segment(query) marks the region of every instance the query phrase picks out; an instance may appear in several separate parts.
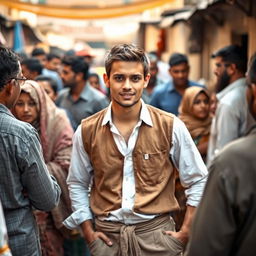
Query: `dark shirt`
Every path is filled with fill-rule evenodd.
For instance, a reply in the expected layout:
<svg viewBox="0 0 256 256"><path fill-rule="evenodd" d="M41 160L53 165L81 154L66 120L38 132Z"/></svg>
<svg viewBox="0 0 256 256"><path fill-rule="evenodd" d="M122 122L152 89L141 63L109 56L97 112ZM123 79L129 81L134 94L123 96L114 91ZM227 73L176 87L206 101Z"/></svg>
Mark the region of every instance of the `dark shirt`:
<svg viewBox="0 0 256 256"><path fill-rule="evenodd" d="M150 105L154 106L161 109L176 115L177 117L178 113L178 108L180 104L182 97L182 95L176 90L172 81L172 80L170 81L164 85L160 86L156 88L151 96ZM204 86L197 83L192 81L188 81L188 87L195 86L203 87Z"/></svg>
<svg viewBox="0 0 256 256"><path fill-rule="evenodd" d="M203 197L194 220L190 241L186 256L196 256L200 255L215 256L256 256L256 250L255 246L256 236L256 157L255 149L256 141L256 129L254 129L250 135L232 142L225 147L216 157L213 161L210 167L210 173Z"/></svg>
<svg viewBox="0 0 256 256"><path fill-rule="evenodd" d="M84 88L79 98L75 101L73 99L70 93L70 88L66 88L60 91L59 95L56 101L56 105L60 107L65 109L70 120L73 128L75 130L81 122L81 120L94 114L99 111L108 106L109 102L106 96L94 88L87 84Z"/></svg>
<svg viewBox="0 0 256 256"><path fill-rule="evenodd" d="M40 255L40 248L36 223L32 211L32 206L39 210L48 211L52 210L58 204L60 193L60 189L54 178L51 178L44 162L40 143L37 132L32 126L27 123L22 122L16 119L4 105L0 104L0 173L1 177L0 182L0 195L3 207L7 228L9 239L9 244L13 256L36 256Z"/></svg>

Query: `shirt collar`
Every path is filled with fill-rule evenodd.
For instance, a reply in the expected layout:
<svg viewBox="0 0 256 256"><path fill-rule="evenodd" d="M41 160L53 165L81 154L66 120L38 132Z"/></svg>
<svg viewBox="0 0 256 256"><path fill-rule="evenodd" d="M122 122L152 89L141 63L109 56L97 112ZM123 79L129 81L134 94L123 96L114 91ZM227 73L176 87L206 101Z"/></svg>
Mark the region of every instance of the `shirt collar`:
<svg viewBox="0 0 256 256"><path fill-rule="evenodd" d="M231 91L235 88L237 87L245 84L245 78L241 78L239 79L238 79L233 82L220 92L216 95L217 99L220 100L222 98Z"/></svg>
<svg viewBox="0 0 256 256"><path fill-rule="evenodd" d="M153 126L153 123L148 109L146 105L142 99L141 100L142 105L140 115L140 121L142 121L146 124L150 126ZM103 119L102 124L102 126L106 125L109 122L111 126L113 124L112 119L111 111L112 107L112 102L111 102L108 107Z"/></svg>
<svg viewBox="0 0 256 256"><path fill-rule="evenodd" d="M87 83L89 82L87 82L84 87L81 93L79 98L84 100L87 101L88 101L94 97L92 93L92 87Z"/></svg>
<svg viewBox="0 0 256 256"><path fill-rule="evenodd" d="M174 85L173 80L172 78L167 84L166 83L169 92L173 91L177 91ZM189 79L188 82L187 87L191 87L192 86L196 84L193 84Z"/></svg>
<svg viewBox="0 0 256 256"><path fill-rule="evenodd" d="M0 105L0 112L3 112L11 116L13 116L13 114L11 112L5 105L1 104Z"/></svg>

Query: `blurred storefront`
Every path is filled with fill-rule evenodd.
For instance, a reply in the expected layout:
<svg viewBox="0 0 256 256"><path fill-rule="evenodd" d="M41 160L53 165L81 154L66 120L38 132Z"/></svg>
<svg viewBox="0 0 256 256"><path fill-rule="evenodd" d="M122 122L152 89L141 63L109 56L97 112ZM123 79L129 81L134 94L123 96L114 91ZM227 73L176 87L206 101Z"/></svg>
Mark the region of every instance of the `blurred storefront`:
<svg viewBox="0 0 256 256"><path fill-rule="evenodd" d="M220 48L230 44L237 44L243 47L248 54L249 58L256 50L256 2L252 0L186 0L181 8L172 8L167 11L163 12L160 19L153 22L141 22L140 27L140 41L147 51L157 50L163 59L167 61L172 52L182 52L189 56L191 67L191 78L197 80L204 78L209 86L211 87L215 78L212 71L213 70L211 56L213 52Z"/></svg>

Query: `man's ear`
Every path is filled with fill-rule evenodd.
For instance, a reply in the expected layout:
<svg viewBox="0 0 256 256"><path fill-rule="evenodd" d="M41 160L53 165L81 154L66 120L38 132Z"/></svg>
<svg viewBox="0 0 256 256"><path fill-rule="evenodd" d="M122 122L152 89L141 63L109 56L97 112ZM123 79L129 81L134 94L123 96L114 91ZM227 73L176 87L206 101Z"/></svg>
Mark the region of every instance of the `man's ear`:
<svg viewBox="0 0 256 256"><path fill-rule="evenodd" d="M150 73L148 73L145 78L144 80L145 80L144 84L144 88L146 88L147 87L151 76Z"/></svg>
<svg viewBox="0 0 256 256"><path fill-rule="evenodd" d="M75 73L76 80L77 78L79 81L84 80L84 74L81 72L77 72L79 73Z"/></svg>
<svg viewBox="0 0 256 256"><path fill-rule="evenodd" d="M110 82L107 74L105 72L103 75L103 79L105 84L107 88L110 88Z"/></svg>
<svg viewBox="0 0 256 256"><path fill-rule="evenodd" d="M237 70L236 64L232 63L231 64L227 66L226 70L227 70L228 75L232 76Z"/></svg>
<svg viewBox="0 0 256 256"><path fill-rule="evenodd" d="M9 82L8 83L5 87L5 92L7 96L8 96L12 95L14 88L15 85L12 83L15 83L15 80L13 79Z"/></svg>

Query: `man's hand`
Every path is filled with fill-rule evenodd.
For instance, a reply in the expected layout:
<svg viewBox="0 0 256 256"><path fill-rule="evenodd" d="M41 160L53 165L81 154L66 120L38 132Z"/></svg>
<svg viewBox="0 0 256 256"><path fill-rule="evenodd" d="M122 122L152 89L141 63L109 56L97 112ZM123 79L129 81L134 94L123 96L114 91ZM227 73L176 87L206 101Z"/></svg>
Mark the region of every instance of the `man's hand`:
<svg viewBox="0 0 256 256"><path fill-rule="evenodd" d="M86 242L89 244L96 240L96 239L100 239L104 241L108 246L112 246L112 242L111 241L104 233L100 232L98 232L92 231L91 233L87 233L86 235L84 234Z"/></svg>
<svg viewBox="0 0 256 256"><path fill-rule="evenodd" d="M172 236L176 239L180 241L182 244L186 245L188 241L188 237L189 237L187 232L179 231L180 232L169 231L165 231L165 234Z"/></svg>
<svg viewBox="0 0 256 256"><path fill-rule="evenodd" d="M112 246L112 242L111 241L104 233L100 232L95 232L93 229L91 220L87 220L81 224L82 232L83 230L84 237L88 245L94 241L99 238L100 239L102 239L108 246Z"/></svg>

